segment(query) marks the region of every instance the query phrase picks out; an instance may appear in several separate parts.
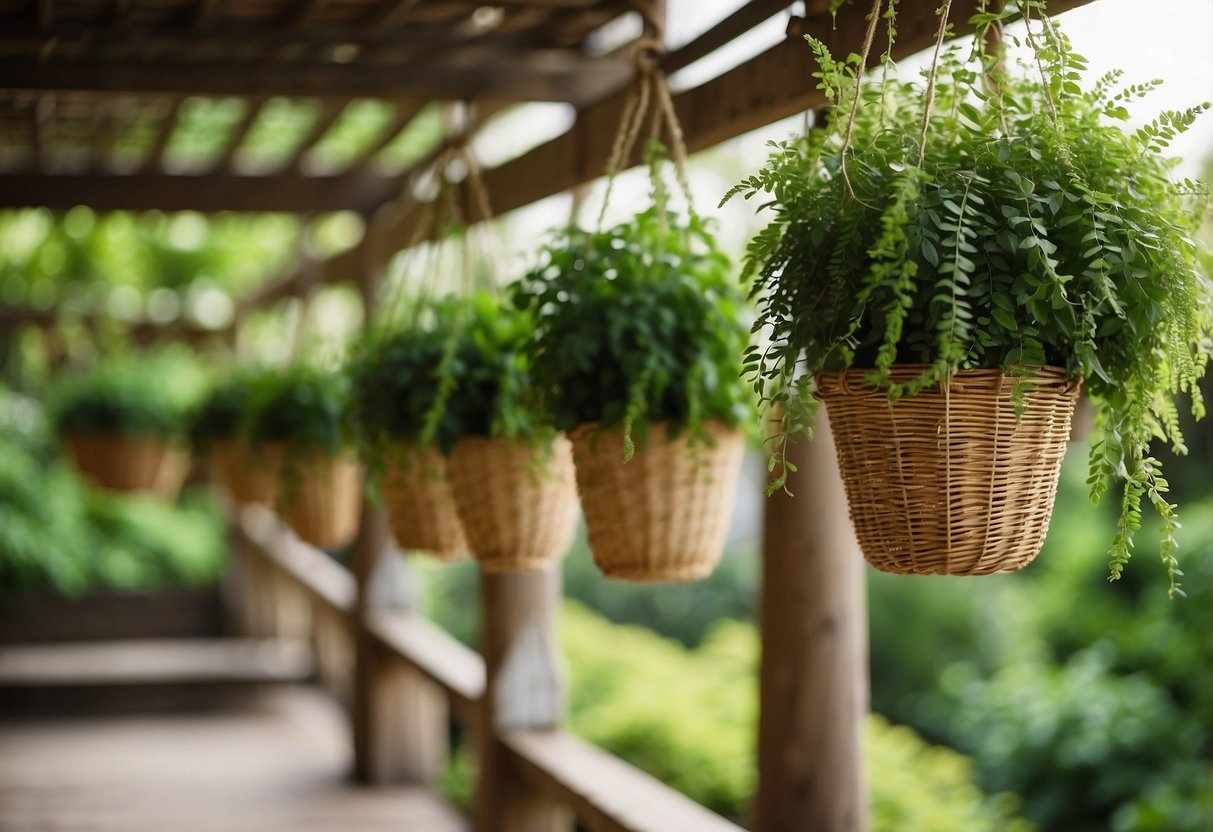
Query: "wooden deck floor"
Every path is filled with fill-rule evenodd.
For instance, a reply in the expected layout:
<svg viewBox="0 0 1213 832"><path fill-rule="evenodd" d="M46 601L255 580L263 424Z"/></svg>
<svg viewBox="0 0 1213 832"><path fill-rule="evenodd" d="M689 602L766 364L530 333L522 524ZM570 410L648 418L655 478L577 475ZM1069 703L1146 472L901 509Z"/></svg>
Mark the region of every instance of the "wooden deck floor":
<svg viewBox="0 0 1213 832"><path fill-rule="evenodd" d="M7 832L275 832L467 832L467 823L429 791L413 788L363 788L346 783L349 755L345 722L337 707L320 693L304 689L287 689L263 696L256 705L241 710L152 716L94 717L0 723L0 830Z"/></svg>

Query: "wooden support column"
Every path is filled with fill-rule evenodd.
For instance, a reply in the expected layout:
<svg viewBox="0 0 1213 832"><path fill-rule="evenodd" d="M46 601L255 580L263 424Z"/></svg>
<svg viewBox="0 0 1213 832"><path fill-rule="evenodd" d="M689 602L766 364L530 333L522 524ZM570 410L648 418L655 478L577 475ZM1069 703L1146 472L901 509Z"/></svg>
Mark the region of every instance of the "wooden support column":
<svg viewBox="0 0 1213 832"><path fill-rule="evenodd" d="M416 587L402 586L392 599L374 591L376 579L390 578L407 585L412 579L405 563L385 563L385 558L395 557L383 509L364 500L361 527L352 550L352 564L358 590L354 616L355 668L353 695L353 735L355 755L355 778L361 782L380 784L393 783L434 784L442 774L449 756L448 705L445 693L417 671L390 657L373 639L366 626L367 613L374 607L386 604L401 615L416 614L412 607ZM379 232L380 224L371 218L362 246L363 254L359 285L368 326L373 314L385 266L391 254L387 239Z"/></svg>
<svg viewBox="0 0 1213 832"><path fill-rule="evenodd" d="M482 623L481 643L487 676L478 733L479 778L476 795L476 832L569 832L572 820L565 808L531 789L508 765L507 755L497 738L499 732L510 730L540 730L557 728L564 714L563 680L559 669L556 616L560 593L559 564L555 564L546 571L510 573L495 575L481 573Z"/></svg>
<svg viewBox="0 0 1213 832"><path fill-rule="evenodd" d="M818 414L816 440L790 446L788 456L800 469L787 480L794 497L781 492L771 497L765 507L761 609L761 703L758 744L759 779L754 804L753 832L865 832L867 826L866 792L861 749L863 722L868 709L867 632L863 561L850 522L825 410Z"/></svg>

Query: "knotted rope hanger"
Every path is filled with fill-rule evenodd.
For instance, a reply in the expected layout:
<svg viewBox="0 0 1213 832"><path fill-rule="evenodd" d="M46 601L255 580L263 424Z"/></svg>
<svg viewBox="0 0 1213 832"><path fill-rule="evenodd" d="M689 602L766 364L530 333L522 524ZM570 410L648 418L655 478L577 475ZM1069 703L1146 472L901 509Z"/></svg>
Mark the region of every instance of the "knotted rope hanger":
<svg viewBox="0 0 1213 832"><path fill-rule="evenodd" d="M669 137L669 151L679 189L687 202L689 214L696 216L687 174L687 153L684 133L676 113L666 74L661 68L661 60L665 53L664 45L656 38L646 37L638 40L632 47L631 56L636 72L636 79L629 91L624 103L620 124L615 136L605 170L607 185L597 223L598 232L602 231L616 177L632 158L638 138L644 126L646 117L650 119L649 142L660 142L663 126Z"/></svg>

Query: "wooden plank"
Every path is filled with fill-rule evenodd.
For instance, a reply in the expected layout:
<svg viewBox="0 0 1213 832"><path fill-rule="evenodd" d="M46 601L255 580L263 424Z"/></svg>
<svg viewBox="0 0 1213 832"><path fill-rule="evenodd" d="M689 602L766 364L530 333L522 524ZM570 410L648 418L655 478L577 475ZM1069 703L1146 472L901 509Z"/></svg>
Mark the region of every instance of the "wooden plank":
<svg viewBox="0 0 1213 832"><path fill-rule="evenodd" d="M64 210L80 205L88 205L99 211L118 210L191 210L207 213L227 211L317 213L345 210L367 213L400 194L402 179L394 176L361 175L313 177L290 173L282 173L264 176L217 173L173 175L160 173L114 174L43 174L27 170L0 174L0 208L39 207Z"/></svg>
<svg viewBox="0 0 1213 832"><path fill-rule="evenodd" d="M867 628L864 582L864 562L852 530L826 413L820 412L814 441L793 444L788 454L799 470L788 475L793 497L777 492L764 505L763 562L760 607L762 621L758 753L759 780L753 807L755 832L799 832L808 828L822 832L866 832L867 802L862 755L862 731L868 707Z"/></svg>
<svg viewBox="0 0 1213 832"><path fill-rule="evenodd" d="M291 27L298 29L304 28L313 22L327 7L330 3L330 0L306 0L299 9L292 14L289 23Z"/></svg>
<svg viewBox="0 0 1213 832"><path fill-rule="evenodd" d="M92 592L76 598L53 596L35 596L7 601L0 615L0 643L33 643L141 638L161 639L218 637L221 632L219 600L214 588L161 590L144 592Z"/></svg>
<svg viewBox="0 0 1213 832"><path fill-rule="evenodd" d="M196 685L273 682L297 682L306 680L312 673L311 652L304 643L277 640L215 639L204 640L170 639L166 640L124 640L109 642L0 647L0 687L80 687L189 684Z"/></svg>
<svg viewBox="0 0 1213 832"><path fill-rule="evenodd" d="M244 111L240 119L231 128L223 148L211 167L211 172L224 171L232 173L234 159L260 113L266 99L262 97L244 99Z"/></svg>
<svg viewBox="0 0 1213 832"><path fill-rule="evenodd" d="M480 656L460 643L447 633L421 616L384 610L368 612L366 628L383 650L421 673L448 693L455 710L465 726L475 727L478 723L478 704L485 690L485 667Z"/></svg>
<svg viewBox="0 0 1213 832"><path fill-rule="evenodd" d="M261 506L247 506L239 510L233 530L242 544L249 546L248 551L271 564L322 605L348 619L354 609L356 590L354 578L347 570L327 555L295 537L273 513Z"/></svg>
<svg viewBox="0 0 1213 832"><path fill-rule="evenodd" d="M37 13L38 23L41 29L45 31L50 30L54 24L55 14L55 5L54 0L38 0L37 5Z"/></svg>
<svg viewBox="0 0 1213 832"><path fill-rule="evenodd" d="M788 9L793 3L788 0L754 0L742 4L737 10L691 41L666 55L662 61L662 67L668 73L673 73L708 55L777 14ZM828 0L808 0L810 18L820 9L828 9Z"/></svg>
<svg viewBox="0 0 1213 832"><path fill-rule="evenodd" d="M204 30L210 27L222 13L227 0L199 0L193 19L193 27L198 30Z"/></svg>
<svg viewBox="0 0 1213 832"><path fill-rule="evenodd" d="M530 786L571 807L581 825L591 832L743 832L742 828L703 807L647 774L582 740L562 731L532 732L515 731L502 734L501 744L509 755L509 763ZM813 827L799 827L800 831L817 830Z"/></svg>
<svg viewBox="0 0 1213 832"><path fill-rule="evenodd" d="M376 156L396 139L401 133L425 107L425 103L409 103L395 105L392 117L382 130L362 152L360 156L343 172L346 174L361 174L373 168Z"/></svg>
<svg viewBox="0 0 1213 832"><path fill-rule="evenodd" d="M164 171L163 155L176 127L180 112L184 99L178 95L169 101L166 114L157 124L152 144L141 166L141 173L146 174Z"/></svg>
<svg viewBox="0 0 1213 832"><path fill-rule="evenodd" d="M256 90L265 96L350 98L367 97L410 99L471 99L585 102L619 88L632 74L628 61L617 58L585 58L566 50L533 50L525 53L488 48L461 50L454 58L427 62L424 72L396 73L390 65L210 61L116 60L10 57L0 59L0 88L12 90L237 96Z"/></svg>
<svg viewBox="0 0 1213 832"><path fill-rule="evenodd" d="M297 146L290 160L283 166L282 172L302 173L305 157L316 146L341 115L345 108L345 102L331 101L321 101L320 109L311 125Z"/></svg>

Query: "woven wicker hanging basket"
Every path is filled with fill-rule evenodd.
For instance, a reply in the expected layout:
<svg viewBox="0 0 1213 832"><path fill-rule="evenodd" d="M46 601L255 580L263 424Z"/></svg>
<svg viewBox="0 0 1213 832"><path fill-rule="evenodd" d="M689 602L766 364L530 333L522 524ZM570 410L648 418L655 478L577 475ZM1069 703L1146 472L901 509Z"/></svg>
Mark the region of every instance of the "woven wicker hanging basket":
<svg viewBox="0 0 1213 832"><path fill-rule="evenodd" d="M599 430L597 423L582 423L571 432L578 489L594 561L606 577L635 582L688 582L709 576L722 555L734 503L737 479L744 450L744 434L738 429L712 423L704 425L707 443L693 446L686 432L670 440L665 423L650 423L646 446L637 445L634 457L625 464L623 436L620 430Z"/></svg>
<svg viewBox="0 0 1213 832"><path fill-rule="evenodd" d="M64 444L74 467L85 480L97 487L121 493L149 493L165 498L175 497L184 482L190 463L190 455L177 446L153 436L127 437L114 432L64 437Z"/></svg>
<svg viewBox="0 0 1213 832"><path fill-rule="evenodd" d="M457 442L447 464L454 497L471 552L486 573L543 570L566 552L572 542L578 514L578 505L571 442L560 435L550 448L484 437L465 437Z"/></svg>
<svg viewBox="0 0 1213 832"><path fill-rule="evenodd" d="M470 550L459 518L448 477L446 459L432 447L420 451L411 443L401 443L388 450L388 469L382 480L380 489L392 532L400 549L424 552L448 561L460 560Z"/></svg>
<svg viewBox="0 0 1213 832"><path fill-rule="evenodd" d="M827 408L852 519L865 558L879 570L894 573L973 575L1021 569L1036 557L1047 531L1080 384L1057 367L1043 367L1020 379L1031 382L1020 418L1011 395L1017 378L998 370L960 370L944 385L900 398L890 406L885 392L864 383L865 369L816 375L817 392ZM906 381L920 375L923 366L894 367L893 381Z"/></svg>
<svg viewBox="0 0 1213 832"><path fill-rule="evenodd" d="M289 458L285 447L279 443L266 443L259 448L268 466L279 473L278 508L284 519L300 539L324 550L338 549L349 545L357 535L362 505L362 469L351 454L337 454L317 453L294 459Z"/></svg>
<svg viewBox="0 0 1213 832"><path fill-rule="evenodd" d="M275 504L279 492L279 470L282 461L279 453L275 459L270 459L261 449L241 440L226 440L213 443L210 452L210 459L215 478L221 483L235 501L240 504Z"/></svg>

